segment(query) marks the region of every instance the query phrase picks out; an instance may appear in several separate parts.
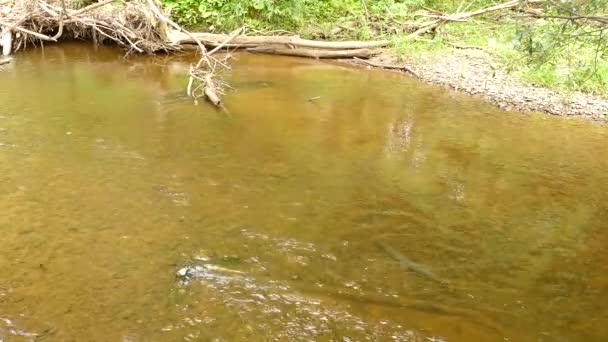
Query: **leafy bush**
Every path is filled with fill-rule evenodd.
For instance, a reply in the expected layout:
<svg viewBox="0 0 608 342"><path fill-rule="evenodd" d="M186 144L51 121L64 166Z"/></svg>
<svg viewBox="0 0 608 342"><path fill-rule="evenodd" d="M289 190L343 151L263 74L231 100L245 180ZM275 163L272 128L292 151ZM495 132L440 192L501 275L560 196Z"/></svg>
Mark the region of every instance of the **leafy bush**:
<svg viewBox="0 0 608 342"><path fill-rule="evenodd" d="M546 17L529 24L522 24L517 34L514 47L523 54L522 59L526 69L525 77L534 82L543 85L565 90L577 90L604 95L608 95L608 23L604 21L595 21L584 17L608 12L608 2L604 0L584 0L576 2L551 3L544 8Z"/></svg>
<svg viewBox="0 0 608 342"><path fill-rule="evenodd" d="M266 29L296 29L306 25L336 24L336 21L360 20L364 18L364 11L361 0L161 0L166 8L170 9L173 18L181 24L191 27L198 26L223 31L231 30L245 24L253 28ZM388 16L403 17L424 5L437 0L366 0L370 15L380 18Z"/></svg>
<svg viewBox="0 0 608 342"><path fill-rule="evenodd" d="M170 9L173 18L185 26L203 26L211 30L231 30L246 24L251 27L257 28L280 27L288 29L298 26L303 21L303 11L306 0L189 0L162 0L166 8Z"/></svg>

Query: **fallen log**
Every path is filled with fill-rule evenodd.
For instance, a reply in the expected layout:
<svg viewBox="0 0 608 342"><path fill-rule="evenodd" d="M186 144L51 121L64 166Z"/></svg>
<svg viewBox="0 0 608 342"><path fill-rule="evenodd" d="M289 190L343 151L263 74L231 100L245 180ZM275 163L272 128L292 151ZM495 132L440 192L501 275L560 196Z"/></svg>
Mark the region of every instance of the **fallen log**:
<svg viewBox="0 0 608 342"><path fill-rule="evenodd" d="M394 65L377 63L365 60L355 57L354 56L353 60L358 63L365 64L370 66L375 67L386 69L390 69L399 70L405 71L411 74L417 78L421 78L420 77L417 73L407 66L403 65Z"/></svg>
<svg viewBox="0 0 608 342"><path fill-rule="evenodd" d="M237 44L231 43L225 44L213 42L214 43L206 42L203 44L208 48L215 48L221 45L221 48L229 50L252 48L259 47L259 45L255 44ZM182 50L187 51L194 51L199 49L197 45L189 43L185 43L179 45Z"/></svg>
<svg viewBox="0 0 608 342"><path fill-rule="evenodd" d="M370 48L387 46L391 44L390 40L372 41L343 41L335 42L308 40L300 38L296 36L240 36L231 40L232 45L241 45L245 47L253 47L271 45L283 45L291 47L297 47L323 49L333 49L337 50ZM222 34L202 33L191 33L194 37L205 45L216 46L228 39L229 35ZM186 35L179 31L171 30L167 35L170 42L177 45L188 44L194 44L193 38Z"/></svg>
<svg viewBox="0 0 608 342"><path fill-rule="evenodd" d="M318 59L325 58L355 58L353 57L369 59L374 54L371 50L367 49L339 50L324 50L301 48L292 48L294 49L278 47L257 47L255 48L249 48L245 50L254 53L268 54L314 58Z"/></svg>

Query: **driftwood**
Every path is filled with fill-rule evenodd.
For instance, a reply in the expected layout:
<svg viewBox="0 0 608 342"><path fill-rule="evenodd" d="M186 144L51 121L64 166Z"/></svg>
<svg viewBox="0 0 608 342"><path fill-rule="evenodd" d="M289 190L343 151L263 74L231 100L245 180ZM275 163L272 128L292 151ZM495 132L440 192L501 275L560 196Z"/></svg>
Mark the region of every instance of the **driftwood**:
<svg viewBox="0 0 608 342"><path fill-rule="evenodd" d="M11 62L11 58L3 58L5 59L0 59L0 65L2 65L7 64Z"/></svg>
<svg viewBox="0 0 608 342"><path fill-rule="evenodd" d="M2 54L3 56L7 56L11 54L12 50L12 33L8 28L4 28L1 32L0 41L0 46L1 44L3 48L2 50Z"/></svg>
<svg viewBox="0 0 608 342"><path fill-rule="evenodd" d="M368 49L340 50L321 50L317 49L295 48L293 49L281 47L256 47L256 48L247 48L247 52L279 55L292 56L315 58L319 59L320 58L351 58L355 57L360 58L370 58L374 53Z"/></svg>
<svg viewBox="0 0 608 342"><path fill-rule="evenodd" d="M389 69L400 70L405 71L411 74L417 78L421 77L413 70L407 66L403 65L397 65L383 64L369 61L354 57L354 61L363 64L371 66L385 69Z"/></svg>
<svg viewBox="0 0 608 342"><path fill-rule="evenodd" d="M319 41L302 39L296 36L242 36L232 39L230 42L236 46L251 47L256 47L272 45L282 45L290 47L296 47L322 49L334 49L338 50L371 48L388 46L391 42L389 40L373 41L345 41L337 42ZM208 46L217 46L228 39L230 35L206 33L192 33L194 38L177 31L171 31L167 33L169 41L174 44L192 44L197 40Z"/></svg>

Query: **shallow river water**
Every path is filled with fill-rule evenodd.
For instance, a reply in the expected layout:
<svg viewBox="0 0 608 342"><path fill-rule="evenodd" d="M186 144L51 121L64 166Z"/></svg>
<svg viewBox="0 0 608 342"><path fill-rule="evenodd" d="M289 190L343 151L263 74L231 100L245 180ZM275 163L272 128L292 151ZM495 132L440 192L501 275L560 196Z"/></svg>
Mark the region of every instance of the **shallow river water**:
<svg viewBox="0 0 608 342"><path fill-rule="evenodd" d="M183 95L188 56L125 57L119 50L67 44L23 52L0 71L0 341L303 341L606 341L608 329L608 127L544 116L500 112L477 100L423 84L394 73L355 69L302 59L237 55L228 79L236 89L225 96L226 111L218 111L205 103L195 105Z"/></svg>

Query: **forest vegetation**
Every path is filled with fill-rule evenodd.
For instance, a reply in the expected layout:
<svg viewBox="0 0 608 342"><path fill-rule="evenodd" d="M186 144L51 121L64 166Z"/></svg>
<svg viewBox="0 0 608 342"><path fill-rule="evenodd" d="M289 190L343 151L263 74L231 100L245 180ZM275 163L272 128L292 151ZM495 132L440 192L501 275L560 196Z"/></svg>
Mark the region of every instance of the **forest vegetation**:
<svg viewBox="0 0 608 342"><path fill-rule="evenodd" d="M306 38L334 40L359 39L391 39L393 54L406 59L427 58L458 48L483 49L492 55L497 67L515 74L531 83L566 92L581 91L608 97L608 1L602 0L516 0L512 1L494 0L253 0L161 0L177 22L187 27L208 32L228 32L245 25L249 33L281 34L294 33ZM500 10L493 10L471 16L462 15L480 10L515 3ZM435 22L439 23L430 29L418 31L422 26Z"/></svg>

